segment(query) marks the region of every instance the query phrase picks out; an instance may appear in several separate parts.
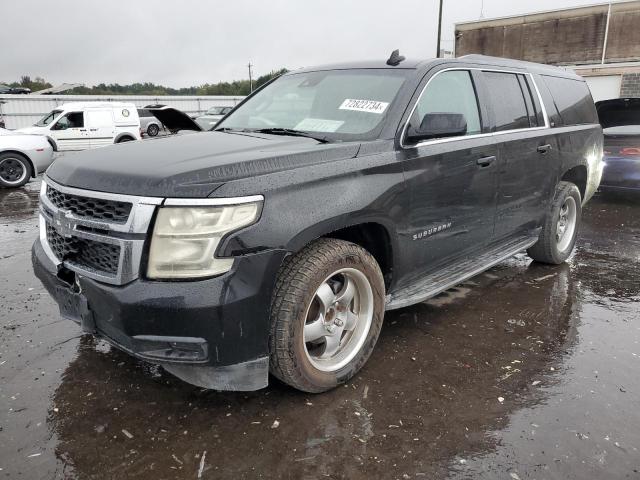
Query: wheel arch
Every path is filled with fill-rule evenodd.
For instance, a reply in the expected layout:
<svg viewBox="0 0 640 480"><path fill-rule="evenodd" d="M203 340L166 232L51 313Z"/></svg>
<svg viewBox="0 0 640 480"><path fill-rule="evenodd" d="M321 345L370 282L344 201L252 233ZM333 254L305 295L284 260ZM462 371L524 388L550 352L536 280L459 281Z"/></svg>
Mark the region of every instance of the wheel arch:
<svg viewBox="0 0 640 480"><path fill-rule="evenodd" d="M51 146L52 147L54 152L58 152L58 148L57 144L54 139L48 136L46 138L48 142Z"/></svg>
<svg viewBox="0 0 640 480"><path fill-rule="evenodd" d="M393 254L394 250L391 242L391 238L386 227L380 223L370 222L353 225L336 230L323 236L325 238L335 238L351 242L360 246L369 252L376 260L382 272L387 290L391 284L393 277Z"/></svg>
<svg viewBox="0 0 640 480"><path fill-rule="evenodd" d="M130 138L132 142L136 140L135 136L128 132L124 132L119 134L114 138L114 144L115 144L119 143L122 139L126 138Z"/></svg>
<svg viewBox="0 0 640 480"><path fill-rule="evenodd" d="M338 222L334 219L313 226L298 234L289 244L287 250L294 254L301 250L310 243L320 238L335 238L355 243L369 252L377 261L383 274L387 290L394 279L394 260L398 250L397 246L394 241L394 227L390 222L376 218L363 218L361 219L353 219L349 222Z"/></svg>
<svg viewBox="0 0 640 480"><path fill-rule="evenodd" d="M585 199L587 185L588 179L588 171L586 165L578 165L569 169L561 176L560 181L566 181L575 184L578 188L580 192L583 203L584 203Z"/></svg>

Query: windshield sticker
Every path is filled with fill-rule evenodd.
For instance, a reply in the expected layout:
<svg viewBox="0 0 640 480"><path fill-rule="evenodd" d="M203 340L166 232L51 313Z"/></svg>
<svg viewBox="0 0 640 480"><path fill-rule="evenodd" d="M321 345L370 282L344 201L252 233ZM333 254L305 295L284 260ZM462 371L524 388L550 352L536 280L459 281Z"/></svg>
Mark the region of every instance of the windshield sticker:
<svg viewBox="0 0 640 480"><path fill-rule="evenodd" d="M370 100L352 99L345 99L343 103L340 105L339 109L344 110L349 110L373 113L377 114L381 114L385 111L389 104L388 102L383 102Z"/></svg>
<svg viewBox="0 0 640 480"><path fill-rule="evenodd" d="M327 119L310 118L306 118L293 127L297 130L309 131L324 132L336 132L344 123L344 121L340 121Z"/></svg>

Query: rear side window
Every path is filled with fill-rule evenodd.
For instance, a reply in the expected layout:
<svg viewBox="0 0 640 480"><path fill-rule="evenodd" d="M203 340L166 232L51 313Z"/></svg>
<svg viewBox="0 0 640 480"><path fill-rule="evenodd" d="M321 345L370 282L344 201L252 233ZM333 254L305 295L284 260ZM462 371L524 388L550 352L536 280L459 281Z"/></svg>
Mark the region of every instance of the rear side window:
<svg viewBox="0 0 640 480"><path fill-rule="evenodd" d="M490 98L491 108L494 113L495 132L534 127L538 126L538 118L536 114L533 98L524 76L519 74L485 71L483 73Z"/></svg>
<svg viewBox="0 0 640 480"><path fill-rule="evenodd" d="M144 109L137 109L139 117L149 117L154 116L148 110Z"/></svg>
<svg viewBox="0 0 640 480"><path fill-rule="evenodd" d="M410 121L410 125L419 126L427 114L442 113L451 113L463 115L467 126L466 136L481 133L481 123L476 95L469 71L463 70L441 72L432 78L423 92Z"/></svg>
<svg viewBox="0 0 640 480"><path fill-rule="evenodd" d="M594 103L586 82L565 78L555 77L543 75L543 78L550 91L563 124L566 125L573 125L599 123Z"/></svg>

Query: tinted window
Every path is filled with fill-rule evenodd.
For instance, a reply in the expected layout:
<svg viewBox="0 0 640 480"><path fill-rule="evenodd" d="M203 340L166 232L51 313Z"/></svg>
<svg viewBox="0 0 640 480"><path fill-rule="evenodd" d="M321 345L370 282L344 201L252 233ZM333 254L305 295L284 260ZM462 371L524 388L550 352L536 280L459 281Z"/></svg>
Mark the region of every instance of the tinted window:
<svg viewBox="0 0 640 480"><path fill-rule="evenodd" d="M60 118L53 129L84 128L84 117L83 112L71 112Z"/></svg>
<svg viewBox="0 0 640 480"><path fill-rule="evenodd" d="M466 71L449 71L438 74L430 80L420 98L409 123L410 126L419 127L426 114L443 113L462 114L467 124L467 135L477 134L481 132L481 124L476 95L470 73Z"/></svg>
<svg viewBox="0 0 640 480"><path fill-rule="evenodd" d="M518 74L491 72L484 72L486 82L490 97L491 107L494 113L495 131L501 131L525 128L530 128L530 117Z"/></svg>
<svg viewBox="0 0 640 480"><path fill-rule="evenodd" d="M153 114L147 110L145 109L137 109L139 117L149 117L153 116Z"/></svg>
<svg viewBox="0 0 640 480"><path fill-rule="evenodd" d="M568 125L598 123L598 120L594 103L587 85L584 81L576 80L565 78L546 76L542 76L551 93L563 124Z"/></svg>

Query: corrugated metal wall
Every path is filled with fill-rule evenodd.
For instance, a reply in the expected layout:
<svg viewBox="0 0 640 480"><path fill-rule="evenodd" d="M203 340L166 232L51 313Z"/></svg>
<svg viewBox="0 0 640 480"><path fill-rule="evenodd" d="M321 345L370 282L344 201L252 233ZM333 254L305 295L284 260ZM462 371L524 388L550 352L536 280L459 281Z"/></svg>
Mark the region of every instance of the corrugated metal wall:
<svg viewBox="0 0 640 480"><path fill-rule="evenodd" d="M85 101L119 101L133 103L138 107L142 107L152 104L163 104L177 108L189 114L199 114L204 112L212 106L233 106L240 102L244 97L240 96L137 96L125 95L121 96L55 95L0 95L0 117L5 119L6 128L15 129L32 125L43 116L55 108L65 103Z"/></svg>

